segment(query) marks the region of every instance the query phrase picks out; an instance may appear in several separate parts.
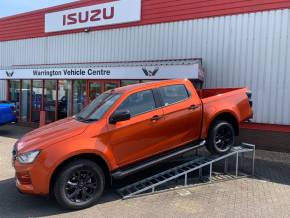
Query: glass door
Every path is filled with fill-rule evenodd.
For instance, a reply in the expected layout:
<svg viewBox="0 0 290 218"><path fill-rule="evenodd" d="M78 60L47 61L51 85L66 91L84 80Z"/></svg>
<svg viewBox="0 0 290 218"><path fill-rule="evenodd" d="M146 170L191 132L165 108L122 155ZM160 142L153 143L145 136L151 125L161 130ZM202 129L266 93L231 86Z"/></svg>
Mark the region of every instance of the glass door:
<svg viewBox="0 0 290 218"><path fill-rule="evenodd" d="M56 119L56 107L57 107L56 103L57 81L55 80L45 80L44 83L44 109L46 112L46 123L50 123L55 121Z"/></svg>
<svg viewBox="0 0 290 218"><path fill-rule="evenodd" d="M120 81L116 80L111 80L109 81L104 81L104 91L108 91L109 90L114 89L120 86Z"/></svg>
<svg viewBox="0 0 290 218"><path fill-rule="evenodd" d="M74 80L73 83L73 114L77 114L78 113L84 108L87 103L87 81L85 80Z"/></svg>
<svg viewBox="0 0 290 218"><path fill-rule="evenodd" d="M24 122L30 122L30 114L31 92L31 80L22 80L21 99L21 110L20 108L21 114L21 121Z"/></svg>
<svg viewBox="0 0 290 218"><path fill-rule="evenodd" d="M9 83L9 95L10 99L9 100L14 103L15 103L15 107L17 119L20 119L20 102L21 84L20 86L21 81L19 80L10 80Z"/></svg>
<svg viewBox="0 0 290 218"><path fill-rule="evenodd" d="M43 81L41 80L33 80L32 83L32 99L31 103L32 109L32 116L31 118L32 122L39 122L40 118L40 112L42 109L43 98L42 100L43 92Z"/></svg>
<svg viewBox="0 0 290 218"><path fill-rule="evenodd" d="M88 84L88 88L89 104L92 101L97 97L103 92L102 85L101 81L89 81Z"/></svg>
<svg viewBox="0 0 290 218"><path fill-rule="evenodd" d="M57 118L60 119L66 118L72 114L71 112L72 104L71 106L72 92L72 81L70 80L59 80L58 83L58 97Z"/></svg>
<svg viewBox="0 0 290 218"><path fill-rule="evenodd" d="M88 81L87 89L88 91L88 103L89 103L95 99L97 97L103 92L113 89L114 89L120 86L120 81L118 80L92 80Z"/></svg>

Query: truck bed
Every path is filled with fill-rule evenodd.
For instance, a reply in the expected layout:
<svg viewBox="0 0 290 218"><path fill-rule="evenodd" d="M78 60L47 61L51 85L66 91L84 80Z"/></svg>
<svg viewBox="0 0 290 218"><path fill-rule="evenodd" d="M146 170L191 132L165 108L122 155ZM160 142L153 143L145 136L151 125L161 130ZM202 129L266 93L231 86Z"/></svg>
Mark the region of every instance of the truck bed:
<svg viewBox="0 0 290 218"><path fill-rule="evenodd" d="M228 92L231 92L236 90L245 89L243 88L217 88L213 89L203 89L198 91L198 94L201 99L204 99L215 96L222 94L224 94Z"/></svg>
<svg viewBox="0 0 290 218"><path fill-rule="evenodd" d="M224 113L228 113L233 114L238 123L238 124L242 122L251 118L253 114L247 94L248 90L247 88L217 88L213 89L204 89L197 92L201 100L203 105L204 113L203 126L208 127L208 123L212 122L211 118L217 115L215 114ZM207 128L203 128L202 135L203 138L206 138L208 130Z"/></svg>

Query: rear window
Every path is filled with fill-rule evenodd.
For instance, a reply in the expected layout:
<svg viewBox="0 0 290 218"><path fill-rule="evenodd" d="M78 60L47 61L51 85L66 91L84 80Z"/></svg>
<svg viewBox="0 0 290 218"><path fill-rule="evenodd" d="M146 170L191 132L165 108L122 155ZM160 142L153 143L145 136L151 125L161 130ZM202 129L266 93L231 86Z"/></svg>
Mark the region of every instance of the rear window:
<svg viewBox="0 0 290 218"><path fill-rule="evenodd" d="M185 86L183 85L173 85L171 86L167 86L159 88L160 94L164 104L164 106L167 106L184 100L188 98L189 98L189 94Z"/></svg>

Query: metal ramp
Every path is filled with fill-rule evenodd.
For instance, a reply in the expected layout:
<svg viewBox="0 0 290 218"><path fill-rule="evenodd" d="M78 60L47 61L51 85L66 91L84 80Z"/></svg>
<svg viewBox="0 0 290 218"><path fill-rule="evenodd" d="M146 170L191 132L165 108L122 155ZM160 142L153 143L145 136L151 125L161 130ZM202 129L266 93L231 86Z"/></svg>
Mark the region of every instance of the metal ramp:
<svg viewBox="0 0 290 218"><path fill-rule="evenodd" d="M204 156L198 155L198 150L196 150L196 154L191 158L193 159L180 165L165 171L149 177L134 183L121 188L116 191L121 195L123 199L131 198L144 193L151 193L156 192L156 188L169 182L184 176L184 185L187 186L188 184L188 174L198 171L199 178L201 179L203 176L203 170L205 167L209 167L208 181L212 180L213 169L213 165L217 162L224 161L224 173L228 173L229 158L234 157L235 159L235 177L238 177L239 173L239 164L240 155L244 156L245 152L246 153L252 152L251 172L254 176L255 150L255 145L243 143L241 145L233 147L230 152L224 155L220 156L216 155Z"/></svg>

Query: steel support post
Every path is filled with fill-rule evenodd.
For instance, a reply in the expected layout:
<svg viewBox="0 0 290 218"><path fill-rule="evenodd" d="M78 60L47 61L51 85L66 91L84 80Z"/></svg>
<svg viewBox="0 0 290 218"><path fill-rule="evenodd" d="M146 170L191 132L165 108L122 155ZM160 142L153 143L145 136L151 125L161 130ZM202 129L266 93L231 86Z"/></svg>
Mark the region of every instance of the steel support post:
<svg viewBox="0 0 290 218"><path fill-rule="evenodd" d="M212 164L211 162L210 167L209 180L210 182L212 178Z"/></svg>
<svg viewBox="0 0 290 218"><path fill-rule="evenodd" d="M239 161L239 152L237 152L236 157L236 178L238 175Z"/></svg>

